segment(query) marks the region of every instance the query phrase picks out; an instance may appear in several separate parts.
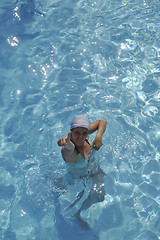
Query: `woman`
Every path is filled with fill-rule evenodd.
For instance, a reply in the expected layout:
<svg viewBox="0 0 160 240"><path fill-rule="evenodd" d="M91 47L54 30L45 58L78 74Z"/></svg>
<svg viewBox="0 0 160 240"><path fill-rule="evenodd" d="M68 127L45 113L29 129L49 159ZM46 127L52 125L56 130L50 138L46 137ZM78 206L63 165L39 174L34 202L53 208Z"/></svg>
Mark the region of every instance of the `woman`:
<svg viewBox="0 0 160 240"><path fill-rule="evenodd" d="M72 120L70 130L67 137L60 138L57 143L58 143L58 145L62 147L62 154L64 161L72 163L82 163L86 161L87 159L88 154L92 152L93 146L97 151L103 145L102 140L103 133L105 132L106 126L106 120L98 120L90 124L90 123L87 117L83 115L76 115ZM93 134L96 130L97 132L96 136L95 138L92 143L91 145L89 142L89 134Z"/></svg>

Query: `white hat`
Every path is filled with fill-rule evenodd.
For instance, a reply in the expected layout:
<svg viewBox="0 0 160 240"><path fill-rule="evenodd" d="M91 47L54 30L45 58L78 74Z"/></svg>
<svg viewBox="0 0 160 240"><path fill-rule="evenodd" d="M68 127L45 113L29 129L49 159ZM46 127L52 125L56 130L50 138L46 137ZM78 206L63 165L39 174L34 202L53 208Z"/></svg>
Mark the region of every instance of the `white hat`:
<svg viewBox="0 0 160 240"><path fill-rule="evenodd" d="M77 127L83 127L88 129L89 131L90 127L90 123L89 120L86 116L82 115L78 115L74 117L71 122L71 130Z"/></svg>

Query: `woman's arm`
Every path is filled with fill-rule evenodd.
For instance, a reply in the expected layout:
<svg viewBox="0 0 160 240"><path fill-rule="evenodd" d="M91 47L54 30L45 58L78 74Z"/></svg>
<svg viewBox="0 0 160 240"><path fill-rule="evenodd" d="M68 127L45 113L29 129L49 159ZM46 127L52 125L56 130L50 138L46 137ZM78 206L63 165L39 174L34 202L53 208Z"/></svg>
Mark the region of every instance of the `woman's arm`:
<svg viewBox="0 0 160 240"><path fill-rule="evenodd" d="M64 137L59 139L57 142L58 145L63 147L61 151L64 161L69 162L76 162L77 156L75 151L75 147L73 143L70 141L71 137L71 131L69 131L68 136L69 137Z"/></svg>
<svg viewBox="0 0 160 240"><path fill-rule="evenodd" d="M98 120L90 124L90 127L89 134L95 133L93 132L97 131L96 137L95 138L92 143L91 147L95 146L93 147L97 150L99 150L99 148L103 145L102 141L102 137L106 129L106 124L107 124L106 120Z"/></svg>

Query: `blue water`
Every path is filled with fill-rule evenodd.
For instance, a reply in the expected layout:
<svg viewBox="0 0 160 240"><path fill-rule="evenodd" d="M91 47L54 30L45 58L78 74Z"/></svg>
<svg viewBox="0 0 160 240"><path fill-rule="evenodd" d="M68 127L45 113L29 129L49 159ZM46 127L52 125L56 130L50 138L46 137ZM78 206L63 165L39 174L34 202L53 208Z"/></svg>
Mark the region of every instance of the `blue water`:
<svg viewBox="0 0 160 240"><path fill-rule="evenodd" d="M72 239L81 240L143 240L160 239L160 66L160 1L156 0L151 1L133 0L122 1L114 0L99 0L95 1L87 0L42 0L1 0L0 9L0 153L0 239L5 240L68 240ZM107 119L107 129L103 137L103 147L92 156L91 162L85 170L77 175L70 172L62 159L57 140L68 133L70 121L75 114L85 114L92 120Z"/></svg>

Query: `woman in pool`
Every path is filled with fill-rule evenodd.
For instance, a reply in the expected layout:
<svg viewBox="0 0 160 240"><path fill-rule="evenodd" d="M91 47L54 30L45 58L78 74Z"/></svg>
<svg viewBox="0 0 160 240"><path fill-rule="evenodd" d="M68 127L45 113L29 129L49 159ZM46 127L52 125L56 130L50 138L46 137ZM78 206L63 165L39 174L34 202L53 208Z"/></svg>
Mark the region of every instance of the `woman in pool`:
<svg viewBox="0 0 160 240"><path fill-rule="evenodd" d="M64 161L72 163L81 163L87 160L87 155L91 152L93 147L97 150L103 145L102 140L103 133L105 132L106 126L106 120L98 120L90 124L90 123L87 117L83 115L76 115L72 120L70 130L67 137L65 137L61 138L57 141L58 145L62 147L62 154ZM96 130L97 132L95 139L93 141L91 145L89 142L89 134L91 134L95 132Z"/></svg>

